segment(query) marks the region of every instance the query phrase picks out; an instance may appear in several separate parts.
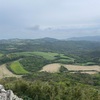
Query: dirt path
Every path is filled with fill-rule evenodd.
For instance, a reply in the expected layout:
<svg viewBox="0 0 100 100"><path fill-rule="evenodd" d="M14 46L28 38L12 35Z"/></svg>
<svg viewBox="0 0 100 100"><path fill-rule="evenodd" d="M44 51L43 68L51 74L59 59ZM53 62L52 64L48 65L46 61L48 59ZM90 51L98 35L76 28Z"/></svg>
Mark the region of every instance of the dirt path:
<svg viewBox="0 0 100 100"><path fill-rule="evenodd" d="M16 75L11 72L7 69L5 63L4 65L0 65L0 79L6 77L21 77L18 75Z"/></svg>

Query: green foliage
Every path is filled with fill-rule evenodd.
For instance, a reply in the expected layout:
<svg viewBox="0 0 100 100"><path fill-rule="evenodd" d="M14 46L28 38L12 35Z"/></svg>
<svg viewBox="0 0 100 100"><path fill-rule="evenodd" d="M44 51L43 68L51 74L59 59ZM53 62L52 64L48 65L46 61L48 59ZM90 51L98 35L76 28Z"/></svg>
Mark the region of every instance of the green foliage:
<svg viewBox="0 0 100 100"><path fill-rule="evenodd" d="M61 65L59 72L68 72L68 69Z"/></svg>
<svg viewBox="0 0 100 100"><path fill-rule="evenodd" d="M100 65L100 42L77 41L67 41L51 39L39 39L33 40L29 39L25 40L18 39L12 40L14 39L10 40L0 40L0 50L3 54L4 55L0 54L0 64L9 63L11 63L10 69L14 72L18 74L24 74L29 73L26 71L33 72L34 72L24 76L23 77L22 79L11 78L7 78L0 80L0 84L3 84L6 88L7 89L12 89L17 95L21 97L25 100L100 100L100 73L96 75L83 74L79 73L72 74L68 72L66 73L52 73L52 74L44 72L40 72L34 73L37 71L39 71L44 65L55 62L70 64L92 65L97 64L95 65ZM62 66L60 70L61 70L61 72L65 71L66 69ZM12 61L16 61L17 62L12 62Z"/></svg>
<svg viewBox="0 0 100 100"><path fill-rule="evenodd" d="M14 61L16 62L12 62L10 66L9 66L12 72L16 74L27 74L29 72L27 71L23 68L23 66L18 62L20 61Z"/></svg>
<svg viewBox="0 0 100 100"><path fill-rule="evenodd" d="M0 53L0 57L4 56L2 55L4 54Z"/></svg>
<svg viewBox="0 0 100 100"><path fill-rule="evenodd" d="M18 96L23 98L25 100L57 100L100 100L100 95L99 88L96 89L97 85L96 88L93 84L91 85L90 85L81 81L80 83L74 78L75 74L63 73L52 73L54 74L46 73L34 73L34 74L32 77L32 74L28 77L30 78L18 79L17 80L13 78L6 78L2 80L0 80L0 83L4 85L6 88L7 89L12 89ZM80 74L80 77L78 74L78 76L76 75L77 78L82 79L82 77L84 82L84 77L83 79L84 74ZM98 75L96 76L89 76L90 77L97 77ZM86 74L85 77L88 76L88 74ZM31 80L32 78L33 77L35 78L32 80ZM87 81L89 81L88 79Z"/></svg>
<svg viewBox="0 0 100 100"><path fill-rule="evenodd" d="M17 53L13 53L11 54L15 54L19 56L27 56L25 57L30 56L35 56L33 55L38 56L40 56L48 60L59 60L63 61L61 60L70 61L74 62L74 59L63 54L54 53L50 52L19 52Z"/></svg>
<svg viewBox="0 0 100 100"><path fill-rule="evenodd" d="M16 57L17 56L19 55L21 59L21 56L29 56L36 55L41 56L49 60L54 60L56 59L55 63L56 62L59 62L71 64L85 64L89 62L91 62L97 65L100 65L100 42L96 42L82 41L67 41L51 39L39 39L33 40L29 39L25 40L17 39L18 40L11 39L13 40L0 40L0 52L1 52L6 55L7 54L11 53L15 53ZM14 61L15 58L11 59L8 58L8 57L4 57L1 59L0 57L0 64L5 63L8 61ZM60 57L60 59L58 59L59 57L56 56L59 56L60 53ZM18 59L17 57L16 59ZM65 55L62 55L63 54Z"/></svg>
<svg viewBox="0 0 100 100"><path fill-rule="evenodd" d="M2 55L4 56L0 57L0 64L4 64L10 62L23 58L23 56L21 56L14 54L8 54L6 55Z"/></svg>
<svg viewBox="0 0 100 100"><path fill-rule="evenodd" d="M40 56L41 56L46 59L49 60L54 60L56 55L58 55L58 53L45 52L33 52L33 54Z"/></svg>
<svg viewBox="0 0 100 100"><path fill-rule="evenodd" d="M33 72L40 71L44 65L48 64L49 63L51 62L49 61L44 58L40 56L29 56L31 57L26 57L20 60L20 62L23 66L23 68L31 72Z"/></svg>
<svg viewBox="0 0 100 100"><path fill-rule="evenodd" d="M86 66L97 65L93 62L86 62L88 63L84 63L81 65Z"/></svg>

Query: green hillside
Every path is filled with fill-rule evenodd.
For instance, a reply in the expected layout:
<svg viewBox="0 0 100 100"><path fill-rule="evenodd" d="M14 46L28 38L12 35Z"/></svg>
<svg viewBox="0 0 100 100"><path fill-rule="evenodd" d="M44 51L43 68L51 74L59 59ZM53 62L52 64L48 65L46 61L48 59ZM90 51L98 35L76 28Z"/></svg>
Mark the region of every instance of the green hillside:
<svg viewBox="0 0 100 100"><path fill-rule="evenodd" d="M45 65L55 63L61 63L61 65L65 64L82 65L100 65L100 42L76 41L68 41L51 39L45 38L47 39L38 39L34 40L30 39L18 39L4 40L0 40L0 52L3 53L3 57L1 53L0 56L0 65L4 64L8 65L7 68L14 73L17 74L21 75L20 79L13 77L7 78L6 76L5 78L0 80L0 84L2 84L7 88L5 89L10 89L14 91L15 95L16 94L24 100L100 100L100 73L91 75L85 73L83 74L79 72L74 73L70 73L70 71L69 71L62 66L60 69L60 72L55 73L39 72Z"/></svg>
<svg viewBox="0 0 100 100"><path fill-rule="evenodd" d="M46 59L49 60L54 60L56 58L54 57L58 55L58 53L45 52L19 52L14 54L20 55L29 56L36 55L41 56Z"/></svg>
<svg viewBox="0 0 100 100"><path fill-rule="evenodd" d="M16 74L27 74L29 72L25 70L21 64L17 61L13 62L12 62L10 66L9 66L12 72Z"/></svg>
<svg viewBox="0 0 100 100"><path fill-rule="evenodd" d="M4 56L2 55L4 54L0 53L0 57Z"/></svg>
<svg viewBox="0 0 100 100"><path fill-rule="evenodd" d="M49 74L51 73L47 73L43 72L45 73L35 73L24 76L20 79L12 78L6 78L2 80L0 80L0 83L4 85L7 88L5 89L10 89L14 91L19 97L23 98L23 100L100 100L100 81L99 83L100 76L99 74L94 76L86 74L74 73L76 74L62 73L55 73Z"/></svg>

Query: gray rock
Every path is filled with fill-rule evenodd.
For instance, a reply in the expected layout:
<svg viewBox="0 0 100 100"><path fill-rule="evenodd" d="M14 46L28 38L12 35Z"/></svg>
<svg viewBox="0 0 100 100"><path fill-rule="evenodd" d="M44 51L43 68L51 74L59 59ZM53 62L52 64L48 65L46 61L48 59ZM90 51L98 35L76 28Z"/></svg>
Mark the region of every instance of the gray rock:
<svg viewBox="0 0 100 100"><path fill-rule="evenodd" d="M3 85L0 84L0 100L22 100L24 99L20 98L14 94L12 90L5 90Z"/></svg>

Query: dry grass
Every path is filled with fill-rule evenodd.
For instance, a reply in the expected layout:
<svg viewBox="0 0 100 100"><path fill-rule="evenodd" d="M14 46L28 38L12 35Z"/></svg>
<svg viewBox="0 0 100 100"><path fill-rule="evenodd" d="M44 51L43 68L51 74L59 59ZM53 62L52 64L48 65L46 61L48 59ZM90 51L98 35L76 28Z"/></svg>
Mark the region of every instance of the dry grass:
<svg viewBox="0 0 100 100"><path fill-rule="evenodd" d="M85 66L73 65L63 65L69 70L77 70L75 71L80 70L87 70L85 71L92 70L99 71L100 73L100 66Z"/></svg>
<svg viewBox="0 0 100 100"><path fill-rule="evenodd" d="M100 72L100 66L95 66L97 65L93 66L86 66L72 65L63 65L70 71L80 71L82 73L95 74L98 72Z"/></svg>
<svg viewBox="0 0 100 100"><path fill-rule="evenodd" d="M94 74L98 72L100 72L100 66L86 66L72 65L68 65L62 64L62 65L70 71L74 71L72 72L76 71L74 72L79 71L82 73ZM58 72L59 72L59 71L61 64L58 63L54 64L51 64L44 66L42 70L40 71L52 72L50 73Z"/></svg>
<svg viewBox="0 0 100 100"><path fill-rule="evenodd" d="M0 68L0 79L6 77L20 77L22 76L16 75L14 74L7 69L5 64L3 65L1 65Z"/></svg>
<svg viewBox="0 0 100 100"><path fill-rule="evenodd" d="M60 72L59 71L61 65L56 63L55 64L51 64L44 66L42 70L40 71L44 71L52 73L56 72Z"/></svg>

